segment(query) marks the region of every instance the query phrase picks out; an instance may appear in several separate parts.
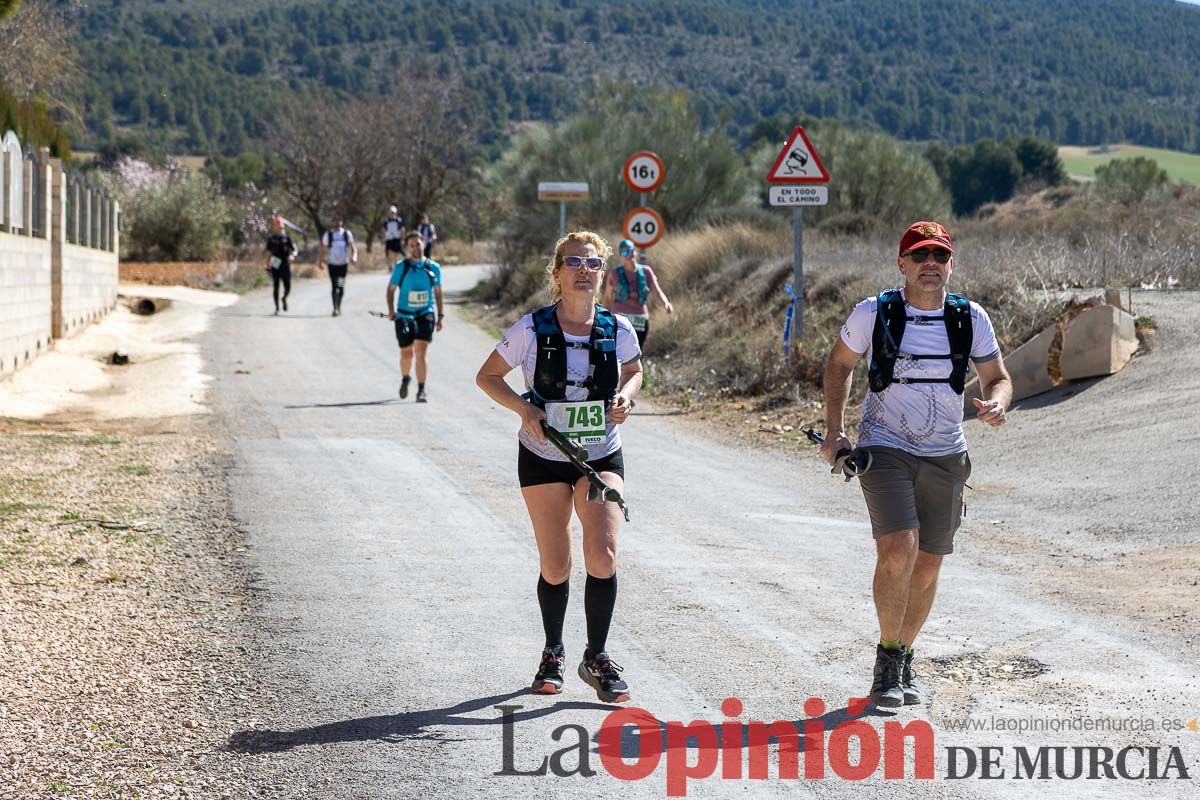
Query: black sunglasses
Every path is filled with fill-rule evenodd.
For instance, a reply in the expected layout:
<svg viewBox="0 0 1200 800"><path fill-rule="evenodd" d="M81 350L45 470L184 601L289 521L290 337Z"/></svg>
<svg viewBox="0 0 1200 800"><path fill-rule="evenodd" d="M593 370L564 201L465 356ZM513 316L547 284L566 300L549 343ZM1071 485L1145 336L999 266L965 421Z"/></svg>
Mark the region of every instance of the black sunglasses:
<svg viewBox="0 0 1200 800"><path fill-rule="evenodd" d="M920 248L909 252L908 255L912 259L914 263L923 263L928 259L931 254L936 262L940 264L944 264L948 262L952 254L947 250L939 248L934 249L926 248Z"/></svg>

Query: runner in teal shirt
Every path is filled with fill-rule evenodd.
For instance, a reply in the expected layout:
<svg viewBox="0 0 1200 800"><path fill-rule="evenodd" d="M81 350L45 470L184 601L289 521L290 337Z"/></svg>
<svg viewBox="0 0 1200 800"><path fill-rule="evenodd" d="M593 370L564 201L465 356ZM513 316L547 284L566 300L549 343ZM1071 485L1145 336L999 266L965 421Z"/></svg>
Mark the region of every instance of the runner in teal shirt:
<svg viewBox="0 0 1200 800"><path fill-rule="evenodd" d="M415 359L418 385L417 402L428 402L425 387L428 368L428 348L435 330L443 330L444 312L440 264L423 256L423 243L418 233L410 232L405 239L405 247L409 255L394 265L387 291L389 318L394 321L396 337L400 347L400 364L402 376L399 392L400 399L406 399L411 381L410 370Z"/></svg>

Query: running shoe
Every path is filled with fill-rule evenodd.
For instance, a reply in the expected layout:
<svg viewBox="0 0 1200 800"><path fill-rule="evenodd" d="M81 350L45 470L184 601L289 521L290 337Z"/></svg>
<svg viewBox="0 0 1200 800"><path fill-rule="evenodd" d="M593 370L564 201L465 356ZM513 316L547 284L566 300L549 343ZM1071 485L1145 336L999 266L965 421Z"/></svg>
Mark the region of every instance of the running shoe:
<svg viewBox="0 0 1200 800"><path fill-rule="evenodd" d="M579 677L596 690L598 698L605 703L626 703L630 698L628 684L618 675L624 669L611 660L606 652L601 652L592 657L589 650L585 649L584 657L579 666L578 671Z"/></svg>
<svg viewBox="0 0 1200 800"><path fill-rule="evenodd" d="M915 682L915 678L912 666L914 655L914 651L910 649L905 652L901 678L901 686L903 693L903 701L905 705L918 704L922 702L922 699L919 686Z"/></svg>
<svg viewBox="0 0 1200 800"><path fill-rule="evenodd" d="M416 397L416 402L421 403L427 403L427 398L426 393L424 388L419 388Z"/></svg>
<svg viewBox="0 0 1200 800"><path fill-rule="evenodd" d="M287 301L286 295L282 300L282 310L285 312L289 311L288 310Z"/></svg>
<svg viewBox="0 0 1200 800"><path fill-rule="evenodd" d="M411 376L405 375L402 379L399 389L399 398L403 399L407 398L411 381Z"/></svg>
<svg viewBox="0 0 1200 800"><path fill-rule="evenodd" d="M888 650L877 644L876 659L873 675L873 682L871 690L871 697L879 707L898 707L904 703L904 694L901 684L905 653L902 649Z"/></svg>
<svg viewBox="0 0 1200 800"><path fill-rule="evenodd" d="M530 688L536 693L547 694L557 694L561 692L564 681L563 667L565 660L565 650L562 644L552 647L546 647L542 653L540 665Z"/></svg>

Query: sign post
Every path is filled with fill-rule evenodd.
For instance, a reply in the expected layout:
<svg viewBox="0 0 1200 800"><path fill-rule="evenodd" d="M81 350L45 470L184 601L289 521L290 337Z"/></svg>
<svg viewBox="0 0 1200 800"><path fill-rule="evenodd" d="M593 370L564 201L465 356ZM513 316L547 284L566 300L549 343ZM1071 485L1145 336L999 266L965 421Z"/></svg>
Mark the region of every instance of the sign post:
<svg viewBox="0 0 1200 800"><path fill-rule="evenodd" d="M589 197L589 187L587 183L579 182L539 182L538 187L538 201L558 201L560 206L560 223L559 238L565 237L566 229L566 202L585 200Z"/></svg>
<svg viewBox="0 0 1200 800"><path fill-rule="evenodd" d="M768 173L767 180L772 185L769 190L768 199L771 206L793 206L794 264L794 312L791 317L790 330L785 331L785 341L803 338L803 304L804 300L802 254L803 232L803 207L807 205L826 205L828 201L828 189L829 175L802 127L795 127Z"/></svg>

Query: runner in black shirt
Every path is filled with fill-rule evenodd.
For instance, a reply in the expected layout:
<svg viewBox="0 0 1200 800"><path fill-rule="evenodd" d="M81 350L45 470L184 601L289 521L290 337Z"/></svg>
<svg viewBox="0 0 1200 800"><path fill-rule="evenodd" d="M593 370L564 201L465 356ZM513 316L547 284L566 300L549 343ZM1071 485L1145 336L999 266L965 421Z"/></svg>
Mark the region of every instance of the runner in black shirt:
<svg viewBox="0 0 1200 800"><path fill-rule="evenodd" d="M283 311L287 311L287 298L290 293L291 274L290 264L299 251L293 241L284 230L283 220L277 215L272 220L272 234L268 239L265 247L267 254L266 268L270 272L273 282L273 294L275 305L275 316L280 313L281 301ZM285 290L281 299L279 291L281 282Z"/></svg>

